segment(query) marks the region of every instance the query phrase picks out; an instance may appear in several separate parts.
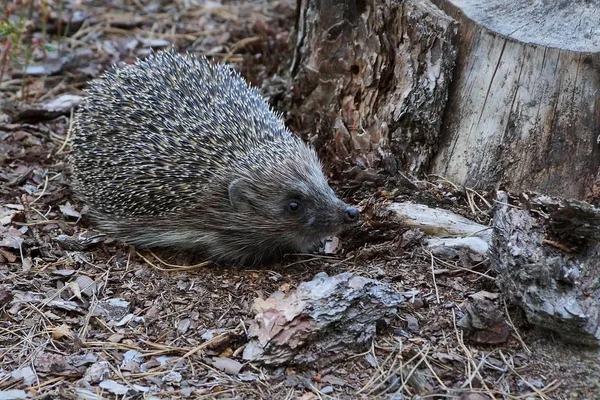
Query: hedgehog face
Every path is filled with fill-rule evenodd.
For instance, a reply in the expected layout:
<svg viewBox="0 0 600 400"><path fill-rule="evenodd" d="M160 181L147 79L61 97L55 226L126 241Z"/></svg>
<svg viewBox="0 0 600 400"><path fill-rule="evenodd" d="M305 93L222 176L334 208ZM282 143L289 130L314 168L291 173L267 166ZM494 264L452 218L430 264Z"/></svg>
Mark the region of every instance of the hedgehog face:
<svg viewBox="0 0 600 400"><path fill-rule="evenodd" d="M252 222L252 227L248 227L258 242L265 242L276 248L294 252L307 252L314 249L326 237L337 234L346 227L356 224L359 219L358 209L349 206L339 199L328 184L320 165L312 151L306 149L304 155L301 147L299 152L284 158L272 166L243 172L241 177L234 178L229 186L229 199L234 210L242 218Z"/></svg>
<svg viewBox="0 0 600 400"><path fill-rule="evenodd" d="M331 189L327 188L325 192L300 192L296 189L285 192L277 199L280 211L276 217L285 223L290 228L280 236L290 247L299 252L309 252L321 243L326 237L338 234L341 230L358 222L359 214L357 209L349 206L337 198Z"/></svg>

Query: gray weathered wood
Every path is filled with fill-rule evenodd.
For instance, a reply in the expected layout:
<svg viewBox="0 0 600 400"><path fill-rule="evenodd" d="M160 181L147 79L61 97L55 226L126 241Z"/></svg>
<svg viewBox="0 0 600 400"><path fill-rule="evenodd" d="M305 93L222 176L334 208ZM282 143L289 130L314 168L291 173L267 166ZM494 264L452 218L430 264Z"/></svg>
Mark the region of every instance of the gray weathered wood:
<svg viewBox="0 0 600 400"><path fill-rule="evenodd" d="M501 185L512 192L531 190L558 196L581 198L592 194L594 177L600 170L600 0L581 0L556 2L536 0L528 2L505 0L432 0L436 5L460 22L458 37L459 50L453 83L451 87L442 130L443 141L431 169L432 173L444 176L456 183L477 188L490 188Z"/></svg>
<svg viewBox="0 0 600 400"><path fill-rule="evenodd" d="M472 221L451 211L439 208L434 208L411 202L400 203L394 202L375 212L376 218L413 229L418 229L430 237L425 240L426 245L439 253L442 248L467 249L486 257L491 240L491 228Z"/></svg>
<svg viewBox="0 0 600 400"><path fill-rule="evenodd" d="M301 283L296 290L285 297L279 292L266 299L256 299L254 307L258 314L247 331L251 340L244 349L243 357L247 360L268 365L298 365L314 367L324 367L342 359L352 352L365 351L371 344L376 332L377 322L388 321L395 316L405 298L388 284L347 272L330 277L324 273L317 274L313 280Z"/></svg>
<svg viewBox="0 0 600 400"><path fill-rule="evenodd" d="M493 219L494 232L489 253L492 267L497 274L497 282L510 301L519 305L525 312L529 321L533 324L555 332L571 342L596 346L600 346L600 210L584 202L573 200L563 200L535 194L523 194L519 202L503 192L499 192Z"/></svg>
<svg viewBox="0 0 600 400"><path fill-rule="evenodd" d="M452 4L463 12L467 18L478 22L482 27L519 42L580 52L600 52L600 0L580 0L558 1L539 0L527 1L503 0L449 0Z"/></svg>

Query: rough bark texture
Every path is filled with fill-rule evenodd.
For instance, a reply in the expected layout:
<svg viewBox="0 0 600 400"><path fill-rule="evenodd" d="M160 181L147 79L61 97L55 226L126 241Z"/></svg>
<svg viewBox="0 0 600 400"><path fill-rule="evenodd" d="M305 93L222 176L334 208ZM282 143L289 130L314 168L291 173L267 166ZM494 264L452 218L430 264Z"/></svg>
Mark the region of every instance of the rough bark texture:
<svg viewBox="0 0 600 400"><path fill-rule="evenodd" d="M286 108L290 111L290 124L293 130L305 134L336 173L353 166L364 168L382 168L393 174L400 169L416 174L426 171L438 141L438 134L456 51L453 41L456 31L455 22L427 1L369 0L299 0L295 55L291 68L292 87Z"/></svg>
<svg viewBox="0 0 600 400"><path fill-rule="evenodd" d="M517 2L509 0L432 0L437 5L460 23L458 35L459 51L442 130L443 141L431 169L432 173L442 175L456 183L477 188L489 188L501 185L513 192L533 190L554 195L581 199L592 194L594 178L600 167L600 41L598 26L600 19L600 0L581 0L558 2L545 1Z"/></svg>
<svg viewBox="0 0 600 400"><path fill-rule="evenodd" d="M522 307L531 323L553 331L570 341L595 346L600 345L600 253L600 210L587 203L575 200L560 200L546 196L525 193L517 204L504 193L500 191L494 211L493 225L495 229L490 250L490 258L493 268L498 275L498 283L507 297Z"/></svg>
<svg viewBox="0 0 600 400"><path fill-rule="evenodd" d="M347 272L330 277L324 273L317 274L313 280L299 285L296 291L284 298L282 293L276 293L266 300L258 299L255 303L255 308L258 312L248 332L251 340L244 350L244 359L268 365L299 365L315 367L324 367L342 359L352 352L365 351L371 344L376 332L377 323L391 319L404 301L404 297L387 284Z"/></svg>

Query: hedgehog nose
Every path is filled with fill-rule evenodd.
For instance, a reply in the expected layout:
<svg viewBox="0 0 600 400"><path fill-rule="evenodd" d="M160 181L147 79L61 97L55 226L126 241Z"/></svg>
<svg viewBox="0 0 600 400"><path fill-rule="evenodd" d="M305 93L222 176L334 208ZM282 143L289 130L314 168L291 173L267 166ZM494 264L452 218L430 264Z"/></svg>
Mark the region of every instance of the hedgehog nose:
<svg viewBox="0 0 600 400"><path fill-rule="evenodd" d="M346 208L344 216L345 222L349 223L353 223L358 221L360 215L359 210L355 208L350 206Z"/></svg>

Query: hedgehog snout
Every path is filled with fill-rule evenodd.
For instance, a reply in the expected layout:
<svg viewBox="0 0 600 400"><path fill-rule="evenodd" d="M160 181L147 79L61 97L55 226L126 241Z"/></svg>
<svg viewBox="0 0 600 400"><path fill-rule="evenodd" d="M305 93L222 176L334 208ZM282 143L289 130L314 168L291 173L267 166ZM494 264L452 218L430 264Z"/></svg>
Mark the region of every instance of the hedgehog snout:
<svg viewBox="0 0 600 400"><path fill-rule="evenodd" d="M328 187L328 190L330 205L332 205L335 214L335 218L342 227L355 224L359 222L360 218L360 213L358 209L354 207L347 204L337 196L331 187Z"/></svg>
<svg viewBox="0 0 600 400"><path fill-rule="evenodd" d="M348 224L354 224L358 222L360 218L360 214L359 210L354 207L350 206L347 206L344 213L344 221Z"/></svg>
<svg viewBox="0 0 600 400"><path fill-rule="evenodd" d="M351 227L355 225L359 222L360 218L360 213L358 209L354 207L349 205L342 201L338 199L331 213L329 213L327 218L330 229L333 234L337 234L341 231L347 228Z"/></svg>

